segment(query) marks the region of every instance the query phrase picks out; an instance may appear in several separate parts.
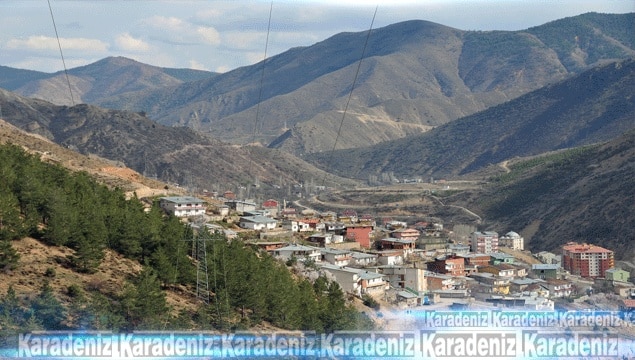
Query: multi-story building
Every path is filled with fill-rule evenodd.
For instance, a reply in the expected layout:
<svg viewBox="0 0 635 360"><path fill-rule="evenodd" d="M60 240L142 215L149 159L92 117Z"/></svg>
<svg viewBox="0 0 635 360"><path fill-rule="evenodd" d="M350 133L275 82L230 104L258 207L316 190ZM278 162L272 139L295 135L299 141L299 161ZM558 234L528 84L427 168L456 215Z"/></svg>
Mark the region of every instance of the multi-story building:
<svg viewBox="0 0 635 360"><path fill-rule="evenodd" d="M477 253L481 253L488 254L498 252L499 240L498 233L491 231L486 231L484 232L473 232L471 235L471 251Z"/></svg>
<svg viewBox="0 0 635 360"><path fill-rule="evenodd" d="M206 210L205 203L203 200L189 196L178 196L174 197L162 197L159 201L160 207L165 211L177 217L182 217L204 215Z"/></svg>
<svg viewBox="0 0 635 360"><path fill-rule="evenodd" d="M427 270L441 274L449 274L453 276L465 276L465 262L464 258L460 257L447 257L446 256L437 258L433 261L427 263Z"/></svg>
<svg viewBox="0 0 635 360"><path fill-rule="evenodd" d="M499 240L499 245L515 250L524 250L524 239L518 233L511 231L502 236Z"/></svg>
<svg viewBox="0 0 635 360"><path fill-rule="evenodd" d="M595 245L570 242L563 246L562 265L564 269L575 275L592 278L601 277L605 277L605 272L609 269L614 267L614 252L610 250Z"/></svg>

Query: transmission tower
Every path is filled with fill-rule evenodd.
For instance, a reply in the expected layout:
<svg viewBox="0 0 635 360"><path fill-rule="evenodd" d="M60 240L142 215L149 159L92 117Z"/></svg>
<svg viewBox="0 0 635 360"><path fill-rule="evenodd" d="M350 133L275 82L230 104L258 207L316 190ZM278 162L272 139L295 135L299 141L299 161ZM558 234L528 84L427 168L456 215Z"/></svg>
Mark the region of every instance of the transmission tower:
<svg viewBox="0 0 635 360"><path fill-rule="evenodd" d="M196 238L197 256L198 265L197 268L197 285L196 292L197 298L206 304L209 304L209 284L207 264L207 259L206 244L207 240L212 240L207 238L207 236L201 236L200 231Z"/></svg>
<svg viewBox="0 0 635 360"><path fill-rule="evenodd" d="M205 223L204 219L198 219L191 227L197 232L193 237L184 241L193 242L192 257L197 261L196 294L197 298L206 304L209 304L210 300L209 291L209 282L207 258L207 251L206 247L208 241L223 239L222 237L218 237L216 233L212 234L205 227Z"/></svg>

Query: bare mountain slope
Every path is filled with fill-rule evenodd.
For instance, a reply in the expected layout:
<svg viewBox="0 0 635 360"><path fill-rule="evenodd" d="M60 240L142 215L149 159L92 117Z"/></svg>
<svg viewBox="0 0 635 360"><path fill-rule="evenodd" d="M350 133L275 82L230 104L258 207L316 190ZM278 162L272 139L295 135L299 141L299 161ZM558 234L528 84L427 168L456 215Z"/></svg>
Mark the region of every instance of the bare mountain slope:
<svg viewBox="0 0 635 360"><path fill-rule="evenodd" d="M512 161L509 166L510 172L499 176L482 192L467 196L463 194L447 200L453 204L461 204L481 214L489 225L496 228L517 229L525 238L533 251L552 250L569 241L574 241L598 244L614 250L617 259L630 260L635 258L635 215L632 210L635 199L633 188L635 176L635 129L607 143L564 151L523 161Z"/></svg>
<svg viewBox="0 0 635 360"><path fill-rule="evenodd" d="M156 123L141 114L104 109L84 104L71 107L54 105L44 101L25 98L0 90L0 102L5 120L21 129L37 134L83 154L94 154L123 164L141 174L168 182L212 190L236 190L257 180L263 189L278 186L285 189L293 184L309 182L313 179L324 179L326 185L354 185L354 181L328 176L316 168L288 154L275 150L256 147L240 147L224 143L185 127L167 127Z"/></svg>
<svg viewBox="0 0 635 360"><path fill-rule="evenodd" d="M513 158L541 154L549 151L610 140L635 127L635 67L635 60L631 59L598 67L556 84L537 90L506 103L438 127L424 134L358 149L341 150L307 156L306 159L330 171L351 177L365 179L372 175L391 172L400 177L443 177L464 174Z"/></svg>
<svg viewBox="0 0 635 360"><path fill-rule="evenodd" d="M632 38L634 15L586 14L522 31L507 32L501 31L479 32L463 31L424 21L409 21L372 30L342 134L343 141L338 141L337 148L349 148L365 146L422 132L430 128L485 109L565 78L604 61L627 58L635 54ZM295 153L310 153L333 149L334 135L339 126L367 33L340 33L312 46L291 49L258 64L237 69L213 78L162 89L149 90L98 100L102 106L147 112L150 117L164 124L186 125L238 143L257 141ZM256 115L263 65L264 75L261 101Z"/></svg>
<svg viewBox="0 0 635 360"><path fill-rule="evenodd" d="M37 80L28 81L28 77L21 82L15 81L5 88L24 96L37 98L49 101L59 105L69 105L81 103L93 103L103 98L129 92L144 90L153 88L174 86L187 82L211 77L216 74L210 72L190 69L176 69L162 68L144 64L122 57L109 57L89 65L68 70L69 82L63 71L50 74L39 73ZM72 102L68 82L71 83L73 97Z"/></svg>

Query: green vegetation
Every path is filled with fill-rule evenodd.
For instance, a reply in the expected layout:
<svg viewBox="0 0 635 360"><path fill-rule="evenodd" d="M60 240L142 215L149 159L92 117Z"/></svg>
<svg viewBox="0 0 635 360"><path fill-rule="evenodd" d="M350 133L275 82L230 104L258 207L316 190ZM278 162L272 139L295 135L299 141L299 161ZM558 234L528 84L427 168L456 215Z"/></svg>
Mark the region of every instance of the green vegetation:
<svg viewBox="0 0 635 360"><path fill-rule="evenodd" d="M193 294L196 282L195 261L187 255L195 253L194 242L183 241L196 235L178 219L166 215L156 206L145 212L143 203L135 198L127 200L121 190L108 188L95 182L87 173L71 173L61 167L43 163L17 146L0 146L0 269L15 269L19 264L19 256L11 244L28 235L53 246L67 246L74 250L65 263L77 272L92 273L99 267L108 248L145 265L140 273L127 281L118 293L108 292L98 281L84 288L72 284L63 290L71 303L63 303L46 280L39 295L31 300L26 297L17 297L12 286L0 302L0 336L33 330L90 329L115 331L181 329L217 329L230 330L248 328L264 321L282 328L322 331L372 328L372 322L346 303L343 292L337 284L320 277L314 283L294 277L284 265L265 253L260 253L239 241L228 242L223 236L216 234L198 234L211 238L207 246L210 304L202 304L194 314L183 310L175 316L167 304L165 289L183 285ZM55 268L48 268L42 278L55 278Z"/></svg>
<svg viewBox="0 0 635 360"><path fill-rule="evenodd" d="M584 146L582 147L578 147L557 152L552 154L539 156L526 160L520 161L509 166L510 171L509 173L501 174L491 180L502 185L513 181L531 169L541 166L558 166L560 163L570 161L587 153L595 147L593 146Z"/></svg>

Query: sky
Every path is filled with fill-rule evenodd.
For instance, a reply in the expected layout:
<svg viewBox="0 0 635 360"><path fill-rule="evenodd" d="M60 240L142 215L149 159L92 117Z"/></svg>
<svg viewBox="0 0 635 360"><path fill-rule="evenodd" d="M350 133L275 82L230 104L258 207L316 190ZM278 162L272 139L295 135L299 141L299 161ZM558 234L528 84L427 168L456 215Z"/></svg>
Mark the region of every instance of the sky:
<svg viewBox="0 0 635 360"><path fill-rule="evenodd" d="M366 0L258 1L172 0L168 1L110 0L50 0L50 10L48 0L0 0L0 65L46 72L53 72L72 68L89 64L110 56L123 56L144 63L162 67L198 69L217 72L225 72L239 67L253 64L297 46L309 46L343 31L368 31L376 8L377 10L373 28L413 19L426 20L464 30L520 30L558 19L588 12L615 13L635 12L635 0L399 0L374 2ZM270 11L271 23L267 33ZM60 48L65 59L62 63ZM60 41L58 46L56 31Z"/></svg>

